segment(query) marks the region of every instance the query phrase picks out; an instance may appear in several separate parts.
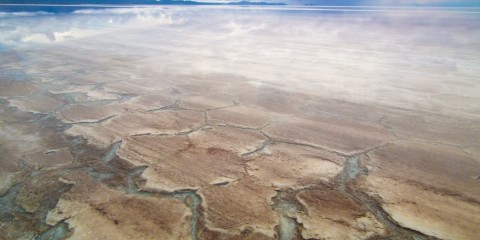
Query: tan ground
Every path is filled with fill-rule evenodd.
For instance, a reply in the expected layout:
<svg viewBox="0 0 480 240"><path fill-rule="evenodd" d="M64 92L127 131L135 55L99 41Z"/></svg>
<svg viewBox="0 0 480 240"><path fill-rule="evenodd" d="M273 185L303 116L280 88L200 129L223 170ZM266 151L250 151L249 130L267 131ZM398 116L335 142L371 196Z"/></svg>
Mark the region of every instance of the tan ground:
<svg viewBox="0 0 480 240"><path fill-rule="evenodd" d="M365 239L369 237L385 233L385 227L375 219L375 217L362 206L355 202L342 192L326 188L318 188L310 189L299 194L297 199L305 206L306 211L298 216L299 220L303 225L302 236L306 239L318 238L333 239Z"/></svg>
<svg viewBox="0 0 480 240"><path fill-rule="evenodd" d="M47 224L54 225L60 221L66 219L67 223L75 229L71 239L156 239L160 236L165 239L189 239L189 227L188 220L191 214L188 207L183 204L181 200L170 198L160 198L131 195L124 195L117 191L112 190L103 185L91 180L87 175L83 174L74 173L61 179L74 185L68 192L62 196L55 209L48 214L47 219Z"/></svg>
<svg viewBox="0 0 480 240"><path fill-rule="evenodd" d="M426 234L435 236L441 239L474 239L479 233L479 229L474 227L467 227L480 224L478 204L480 204L480 186L477 177L480 167L476 162L460 149L453 147L427 143L400 141L384 148L379 149L369 154L372 160L371 171L365 182L365 187L369 189L369 194L374 194L381 197L386 211L400 224L406 227L414 229L421 226L418 230Z"/></svg>

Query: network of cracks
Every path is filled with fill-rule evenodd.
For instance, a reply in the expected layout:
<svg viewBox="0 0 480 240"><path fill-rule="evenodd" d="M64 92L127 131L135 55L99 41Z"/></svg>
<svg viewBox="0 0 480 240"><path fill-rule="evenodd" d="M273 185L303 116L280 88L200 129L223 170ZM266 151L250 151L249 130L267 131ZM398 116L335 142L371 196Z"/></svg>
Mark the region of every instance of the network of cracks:
<svg viewBox="0 0 480 240"><path fill-rule="evenodd" d="M51 70L56 78L49 78L46 66L28 65L21 69L41 68L43 74L15 76L16 56L13 52L8 61L2 63L3 69L13 69L1 76L0 184L0 236L4 239L321 239L472 239L479 234L480 197L480 164L476 158L479 152L480 123L474 120L448 117L417 111L329 99L288 91L272 84L255 84L238 76L220 75L195 76L170 74L156 75L155 79L105 71L79 72L63 78L60 70Z"/></svg>

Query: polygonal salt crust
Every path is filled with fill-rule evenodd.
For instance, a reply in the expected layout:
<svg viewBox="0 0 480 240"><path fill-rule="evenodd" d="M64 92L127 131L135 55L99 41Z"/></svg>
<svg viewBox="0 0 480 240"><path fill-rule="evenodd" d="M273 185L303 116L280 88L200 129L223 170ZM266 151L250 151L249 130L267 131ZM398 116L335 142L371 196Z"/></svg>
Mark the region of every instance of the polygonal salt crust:
<svg viewBox="0 0 480 240"><path fill-rule="evenodd" d="M255 108L243 106L236 106L227 108L209 111L208 114L208 120L210 124L219 125L231 125L243 127L256 128L260 128L270 123L270 116L265 112Z"/></svg>
<svg viewBox="0 0 480 240"><path fill-rule="evenodd" d="M178 239L190 239L190 220L191 214L190 209L179 199L173 198L160 198L125 194L108 188L100 183L95 181L85 174L76 172L66 175L63 180L74 184L70 190L62 195L56 207L48 213L46 223L54 225L63 220L73 229L71 239Z"/></svg>
<svg viewBox="0 0 480 240"><path fill-rule="evenodd" d="M395 137L386 129L378 125L335 117L327 116L316 116L318 117L308 119L295 117L287 118L280 122L267 126L263 131L270 136L276 139L293 142L310 144L334 150L349 155L366 149L371 148L389 141Z"/></svg>
<svg viewBox="0 0 480 240"><path fill-rule="evenodd" d="M328 182L336 176L343 168L344 158L329 152L308 147L285 144L275 144L269 146L260 154L252 158L247 164L249 167L249 173L261 180L263 182L279 188L299 188L318 183L321 180Z"/></svg>
<svg viewBox="0 0 480 240"><path fill-rule="evenodd" d="M228 151L217 148L202 148L190 143L185 136L139 136L127 138L118 153L119 156L127 160L137 166L148 166L142 176L147 180L145 184L142 188L152 190L174 191L184 189L195 189L212 184L225 181L233 181L242 177L246 174L244 170L243 161L240 157Z"/></svg>

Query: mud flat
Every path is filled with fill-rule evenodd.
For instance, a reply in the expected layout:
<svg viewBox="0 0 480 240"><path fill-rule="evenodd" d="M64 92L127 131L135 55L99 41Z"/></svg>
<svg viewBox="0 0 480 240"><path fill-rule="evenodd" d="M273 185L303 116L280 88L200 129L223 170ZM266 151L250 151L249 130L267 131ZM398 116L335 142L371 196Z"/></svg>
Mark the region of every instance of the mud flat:
<svg viewBox="0 0 480 240"><path fill-rule="evenodd" d="M261 10L231 9L145 9L139 10L99 10L92 16L103 28L88 25L84 13L59 15L71 31L63 34L83 33L59 41L13 46L1 51L0 66L0 239L279 239L283 240L318 239L427 239L476 240L480 234L480 114L477 104L480 94L480 68L478 64L480 33L479 16L462 13L423 13L413 20L406 14L384 11L372 15L340 14L308 15ZM35 17L4 19L15 26L29 27ZM24 38L25 42L43 39L35 35ZM87 33L75 28L79 24L92 31ZM42 16L44 21L61 21L50 16ZM51 34L60 39L59 30ZM287 20L298 28L283 23Z"/></svg>

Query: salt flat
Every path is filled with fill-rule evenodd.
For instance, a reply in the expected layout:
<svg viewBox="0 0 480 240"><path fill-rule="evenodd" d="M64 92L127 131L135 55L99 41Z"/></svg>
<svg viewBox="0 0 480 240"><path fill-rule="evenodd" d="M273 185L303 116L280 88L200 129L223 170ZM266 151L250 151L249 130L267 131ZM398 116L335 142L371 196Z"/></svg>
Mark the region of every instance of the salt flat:
<svg viewBox="0 0 480 240"><path fill-rule="evenodd" d="M316 7L131 7L84 10L66 14L0 15L0 239L425 239L477 239L480 233L480 14L474 11L443 9L401 9L327 10Z"/></svg>

